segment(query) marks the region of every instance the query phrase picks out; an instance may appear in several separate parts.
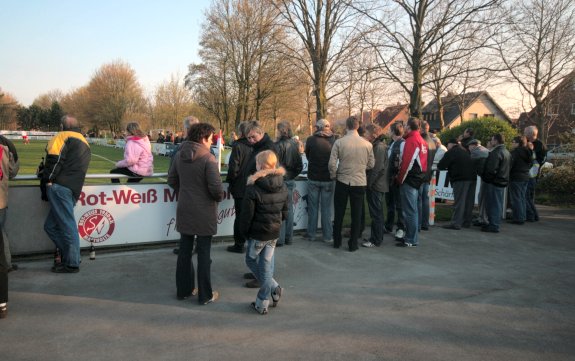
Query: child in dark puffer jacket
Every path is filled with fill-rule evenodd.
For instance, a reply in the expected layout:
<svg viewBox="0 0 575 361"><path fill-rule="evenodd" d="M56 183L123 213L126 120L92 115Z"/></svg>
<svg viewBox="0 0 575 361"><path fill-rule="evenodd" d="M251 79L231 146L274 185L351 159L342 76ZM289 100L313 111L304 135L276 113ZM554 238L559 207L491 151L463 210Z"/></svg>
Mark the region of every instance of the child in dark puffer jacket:
<svg viewBox="0 0 575 361"><path fill-rule="evenodd" d="M255 276L261 287L257 295L256 301L251 304L252 308L261 314L267 314L271 297L272 301L271 307L276 307L282 295L282 289L273 277L274 261L274 253L282 222L287 216L287 190L283 180L285 169L277 167L278 160L276 154L269 150L259 153L256 157L257 172L248 178L246 190L242 206L241 219L241 232L247 241L246 264Z"/></svg>

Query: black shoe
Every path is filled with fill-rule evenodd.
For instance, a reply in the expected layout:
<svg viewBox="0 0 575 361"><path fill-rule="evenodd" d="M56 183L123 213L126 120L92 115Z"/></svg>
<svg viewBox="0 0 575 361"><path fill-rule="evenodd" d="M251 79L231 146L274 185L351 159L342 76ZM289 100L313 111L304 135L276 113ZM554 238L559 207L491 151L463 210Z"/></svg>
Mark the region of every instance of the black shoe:
<svg viewBox="0 0 575 361"><path fill-rule="evenodd" d="M174 248L173 250L173 254L178 255L179 253L179 248Z"/></svg>
<svg viewBox="0 0 575 361"><path fill-rule="evenodd" d="M9 269L8 268L7 272L10 272L18 270L18 265L13 263Z"/></svg>
<svg viewBox="0 0 575 361"><path fill-rule="evenodd" d="M421 230L428 231L429 229L429 227L427 226L421 226Z"/></svg>
<svg viewBox="0 0 575 361"><path fill-rule="evenodd" d="M349 252L354 252L358 250L360 248L356 247L350 247L349 250Z"/></svg>
<svg viewBox="0 0 575 361"><path fill-rule="evenodd" d="M390 227L384 226L384 234L387 233L393 233L393 227Z"/></svg>
<svg viewBox="0 0 575 361"><path fill-rule="evenodd" d="M395 245L398 247L418 247L418 245L417 244L413 244L406 242L402 242L404 243L399 243Z"/></svg>
<svg viewBox="0 0 575 361"><path fill-rule="evenodd" d="M244 246L239 246L235 244L234 245L228 246L227 249L228 252L239 253L245 253L245 249Z"/></svg>
<svg viewBox="0 0 575 361"><path fill-rule="evenodd" d="M509 221L506 223L518 225L522 225L525 223L521 221L511 220L512 221Z"/></svg>
<svg viewBox="0 0 575 361"><path fill-rule="evenodd" d="M260 286L259 282L255 279L245 283L245 287L248 288L260 288Z"/></svg>
<svg viewBox="0 0 575 361"><path fill-rule="evenodd" d="M249 272L248 273L244 273L243 278L249 280L251 280L256 279L255 275L253 273Z"/></svg>
<svg viewBox="0 0 575 361"><path fill-rule="evenodd" d="M441 227L445 229L456 230L460 230L461 228L455 225L451 224L446 224L448 225L444 225Z"/></svg>
<svg viewBox="0 0 575 361"><path fill-rule="evenodd" d="M64 265L60 264L62 265L52 267L52 270L50 270L54 273L77 273L79 272L79 268L77 267L71 267Z"/></svg>
<svg viewBox="0 0 575 361"><path fill-rule="evenodd" d="M284 245L284 243L276 243L276 247L283 247Z"/></svg>
<svg viewBox="0 0 575 361"><path fill-rule="evenodd" d="M481 228L482 233L483 232L498 233L499 233L499 230L492 228L488 226L485 226Z"/></svg>
<svg viewBox="0 0 575 361"><path fill-rule="evenodd" d="M293 242L290 240L288 241L287 239L285 242L285 245L292 245Z"/></svg>

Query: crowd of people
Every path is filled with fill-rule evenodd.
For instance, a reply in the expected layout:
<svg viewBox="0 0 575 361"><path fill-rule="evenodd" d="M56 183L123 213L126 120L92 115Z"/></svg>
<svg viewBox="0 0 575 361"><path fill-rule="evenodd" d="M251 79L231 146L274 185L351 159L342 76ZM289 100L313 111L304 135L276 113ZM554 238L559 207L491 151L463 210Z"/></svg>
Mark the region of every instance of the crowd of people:
<svg viewBox="0 0 575 361"><path fill-rule="evenodd" d="M429 230L429 186L434 170L447 170L454 192L452 221L442 227L453 230L480 225L483 232L499 232L502 217L504 191L508 188L512 214L511 223L518 225L539 220L534 203L535 183L545 159L546 148L537 138L537 127L525 128L525 136L514 137L511 153L506 149L503 134L493 134L486 149L469 128L457 139L450 139L445 147L436 135L429 132L429 124L412 117L406 123L396 122L391 125L389 145L382 128L373 123L363 128L354 116L347 118L345 135L339 137L332 131L330 122L320 118L315 124L315 131L303 145L293 136L289 121L277 124L277 141L273 141L258 121L241 122L233 141L226 180L234 200L235 218L233 230L234 244L227 247L227 251L245 254L247 287L260 289L250 307L260 314L267 314L270 307L277 307L284 290L274 278L275 248L293 244L293 194L296 177L303 171L302 152L307 156L308 218L306 237L309 241L320 240L336 248L342 248L344 233L342 227L349 199L351 223L347 249L354 253L361 246L370 248L382 246L384 234L391 234L399 247L413 248L419 245L419 232ZM176 269L176 297L183 301L197 295L199 303L205 305L217 300L220 294L211 287L211 241L217 230L217 207L225 194L217 162L210 150L216 133L214 127L193 117L186 117L182 133L187 135L172 155L167 182L178 194L176 217L177 230L181 234ZM80 244L73 209L80 194L91 157L90 147L80 131L78 121L73 116L63 116L62 130L48 142L41 180L42 198L50 202L50 210L44 225L45 231L60 252L51 269L56 273L78 273L80 268ZM0 316L5 318L7 311L7 272L13 268L4 227L7 193L7 180L18 172L18 155L10 141L0 135L0 157L2 161L0 191ZM129 182L137 182L153 173L153 161L149 139L136 122L128 123L124 158L110 173L129 175ZM362 236L365 226L365 199L371 216L370 235L366 240ZM473 213L478 175L480 179L479 215L473 220ZM197 282L192 257L197 252Z"/></svg>

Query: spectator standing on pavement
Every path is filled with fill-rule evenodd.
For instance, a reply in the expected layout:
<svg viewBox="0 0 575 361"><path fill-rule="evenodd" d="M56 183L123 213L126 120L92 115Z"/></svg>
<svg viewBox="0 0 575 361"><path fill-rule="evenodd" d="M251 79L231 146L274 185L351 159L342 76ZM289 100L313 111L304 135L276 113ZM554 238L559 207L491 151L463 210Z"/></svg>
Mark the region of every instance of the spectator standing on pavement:
<svg viewBox="0 0 575 361"><path fill-rule="evenodd" d="M253 149L251 144L246 137L246 129L248 122L241 122L237 127L239 138L233 142L226 179L226 181L229 185L229 191L234 199L235 218L233 227L234 245L228 247L228 251L239 251L243 254L245 241L240 231L240 223L242 203L244 197L246 184L243 176L242 171L250 157Z"/></svg>
<svg viewBox="0 0 575 361"><path fill-rule="evenodd" d="M279 247L292 244L293 240L293 221L294 217L293 200L293 193L296 185L295 178L300 174L303 169L303 164L301 155L299 150L300 144L298 140L292 139L291 127L289 121L283 121L278 123L277 127L278 135L278 140L275 144L276 151L279 163L285 170L284 181L288 191L288 210L287 219L283 220L279 238L276 245Z"/></svg>
<svg viewBox="0 0 575 361"><path fill-rule="evenodd" d="M9 239L6 234L5 228L8 206L8 202L9 180L14 178L17 174L19 170L19 159L17 151L12 141L1 135L0 136L0 226L2 230L4 242L4 254L6 258L7 270L9 272L17 269L17 265L12 263L10 250Z"/></svg>
<svg viewBox="0 0 575 361"><path fill-rule="evenodd" d="M529 173L533 163L533 151L527 145L527 138L524 136L515 136L512 141L510 178L509 189L509 194L512 212L512 219L509 223L520 225L524 224L526 217L526 203L527 187L529 180Z"/></svg>
<svg viewBox="0 0 575 361"><path fill-rule="evenodd" d="M238 187L243 188L246 186L248 177L257 171L256 164L256 155L266 150L271 150L275 152L275 145L269 136L262 127L258 121L251 121L246 124L245 132L247 141L251 145L252 149L247 158L242 164L236 181L239 182ZM245 253L245 248L244 243L239 243L241 241L245 242L244 237L238 237L238 243L234 239L234 245L227 247L228 252ZM256 282L252 282L251 285L255 286Z"/></svg>
<svg viewBox="0 0 575 361"><path fill-rule="evenodd" d="M475 168L477 175L481 177L479 194L478 197L478 202L479 214L477 218L472 221L473 226L483 226L488 224L486 208L485 207L485 190L484 192L485 183L482 178L485 166L486 160L489 154L489 151L486 147L482 146L480 140L474 139L469 142L469 148L471 159Z"/></svg>
<svg viewBox="0 0 575 361"><path fill-rule="evenodd" d="M511 155L505 146L503 134L494 134L491 139L492 150L490 152L486 161L483 176L485 183L485 196L488 224L482 227L480 231L487 232L498 233L502 215L504 192L509 182L509 178L511 163Z"/></svg>
<svg viewBox="0 0 575 361"><path fill-rule="evenodd" d="M153 155L151 149L151 145L148 138L142 130L137 122L132 122L127 124L126 130L128 134L126 138L126 144L124 150L124 158L115 164L116 167L109 172L112 174L122 174L132 177L127 180L127 183L138 183L142 180L144 176L151 176L153 173ZM111 178L112 183L120 183L120 178Z"/></svg>
<svg viewBox="0 0 575 361"><path fill-rule="evenodd" d="M0 320L7 317L8 287L8 274L9 270L8 261L8 256L5 251L4 227L0 223Z"/></svg>
<svg viewBox="0 0 575 361"><path fill-rule="evenodd" d="M468 228L471 226L475 196L477 173L469 152L455 139L451 139L448 143L448 150L438 164L438 170L447 170L454 194L453 211L451 221L449 224L443 226L443 228L455 230L459 230L463 227Z"/></svg>
<svg viewBox="0 0 575 361"><path fill-rule="evenodd" d="M334 190L334 183L330 177L328 166L331 150L336 139L329 122L324 119L319 119L315 124L316 131L307 140L305 146L305 152L308 162L307 182L308 186L307 202L308 208L307 238L311 241L315 240L317 229L319 209L321 209L321 218L322 238L325 243L333 243L332 208L332 202Z"/></svg>
<svg viewBox="0 0 575 361"><path fill-rule="evenodd" d="M255 302L251 303L251 307L262 315L267 314L271 298L272 302L271 306L276 307L282 295L282 289L274 278L274 272L275 248L280 232L282 221L286 219L288 211L287 199L288 192L284 183L285 169L277 168L278 160L276 155L271 149L257 153L256 160L256 172L248 178L241 216L241 230L248 243L245 261L252 274L256 277L255 281L260 285Z"/></svg>
<svg viewBox="0 0 575 361"><path fill-rule="evenodd" d="M80 259L80 243L77 225L74 216L74 207L81 193L90 161L91 153L89 145L80 131L79 122L73 116L66 115L62 117L61 124L62 131L56 134L49 142L47 146L43 174L42 172L41 186L43 190L43 199L47 199L50 204L50 209L44 225L44 229L51 240L61 252L61 263L52 266L52 272L59 273L79 273Z"/></svg>
<svg viewBox="0 0 575 361"><path fill-rule="evenodd" d="M197 241L198 264L197 269L198 287L197 291L199 303L204 305L217 300L219 296L218 292L212 290L211 277L211 262L210 254L212 237L217 233L217 212L218 202L222 201L224 193L217 163L211 154L209 150L215 130L210 124L200 123L191 126L186 142L184 142L175 156L168 175L168 185L176 191L178 198L176 217L177 230L181 235L176 274L177 298L181 300L186 299L195 294L195 277L192 259L193 243Z"/></svg>
<svg viewBox="0 0 575 361"><path fill-rule="evenodd" d="M395 181L400 185L400 193L404 222L405 222L406 232L403 242L396 245L400 247L418 247L419 215L418 202L426 176L428 156L428 149L427 142L421 137L420 130L420 120L411 116L407 123L407 132L404 136L405 142L401 156L401 161L399 171Z"/></svg>
<svg viewBox="0 0 575 361"><path fill-rule="evenodd" d="M395 236L396 240L403 240L405 233L405 225L403 219L403 214L401 206L400 188L395 179L400 169L401 157L405 143L403 138L404 132L404 126L402 122L398 121L390 126L392 141L388 148L388 160L385 177L387 178L389 186L389 192L385 194L387 213L385 227L387 232L392 233L395 219L396 221L396 227Z"/></svg>
<svg viewBox="0 0 575 361"><path fill-rule="evenodd" d="M539 216L535 204L535 189L540 173L541 168L545 162L547 154L547 148L538 138L538 131L537 127L533 125L525 128L524 133L528 141L528 147L533 151L534 161L530 173L530 178L528 182L526 193L526 221L531 222L539 221Z"/></svg>
<svg viewBox="0 0 575 361"><path fill-rule="evenodd" d="M341 247L342 241L342 225L349 197L351 212L351 234L348 244L350 253L357 250L361 224L361 215L364 202L364 196L367 183L366 170L373 168L375 162L372 144L358 135L359 120L353 116L346 120L347 132L345 136L335 141L330 154L329 169L331 179L336 180L334 199L334 228L333 233L335 249Z"/></svg>
<svg viewBox="0 0 575 361"><path fill-rule="evenodd" d="M381 246L383 241L385 222L383 212L384 194L389 191L389 182L385 175L388 157L387 147L383 133L383 129L374 123L366 125L366 137L372 144L375 162L372 169L367 170L367 181L366 194L369 211L371 219L371 235L369 240L364 240L361 246L369 248Z"/></svg>
<svg viewBox="0 0 575 361"><path fill-rule="evenodd" d="M422 186L421 197L418 203L420 219L420 230L429 230L430 205L429 192L430 184L433 173L433 164L436 152L436 148L435 143L429 132L430 125L426 121L422 121L421 135L428 145L428 161L427 159L428 168L425 175L425 181Z"/></svg>

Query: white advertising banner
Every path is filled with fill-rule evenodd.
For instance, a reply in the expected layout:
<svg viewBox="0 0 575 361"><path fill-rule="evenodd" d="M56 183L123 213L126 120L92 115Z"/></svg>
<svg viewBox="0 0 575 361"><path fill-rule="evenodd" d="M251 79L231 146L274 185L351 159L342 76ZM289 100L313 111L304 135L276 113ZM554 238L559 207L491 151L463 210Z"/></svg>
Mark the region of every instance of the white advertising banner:
<svg viewBox="0 0 575 361"><path fill-rule="evenodd" d="M92 242L98 245L113 245L137 243L145 243L172 240L178 240L180 236L176 229L176 212L177 198L174 190L165 184L133 184L128 185L85 185L74 210L82 247L87 246ZM233 199L228 191L228 185L224 184L225 196L223 201L219 203L217 218L218 222L218 232L216 236L232 236L235 212ZM298 230L307 228L307 183L303 181L297 181L293 196L294 218L294 229Z"/></svg>
<svg viewBox="0 0 575 361"><path fill-rule="evenodd" d="M436 198L448 200L453 201L454 199L453 189L450 181L447 175L447 171L438 171L436 175L436 179L435 194ZM475 204L479 204L479 193L480 189L481 179L478 175L477 179L477 183L475 193Z"/></svg>

